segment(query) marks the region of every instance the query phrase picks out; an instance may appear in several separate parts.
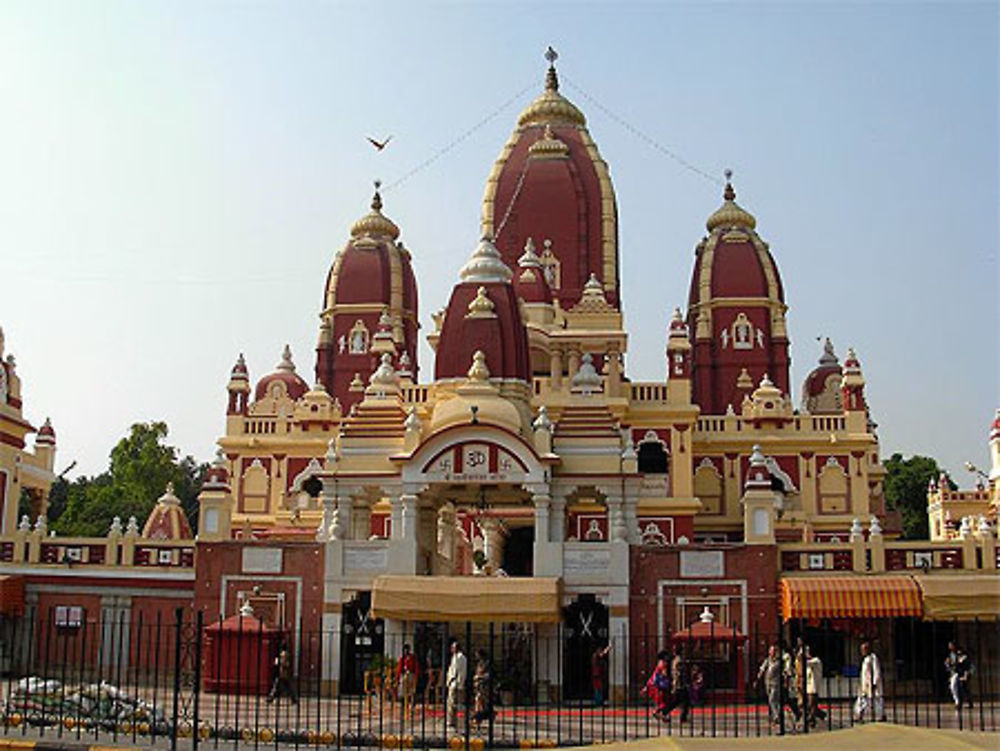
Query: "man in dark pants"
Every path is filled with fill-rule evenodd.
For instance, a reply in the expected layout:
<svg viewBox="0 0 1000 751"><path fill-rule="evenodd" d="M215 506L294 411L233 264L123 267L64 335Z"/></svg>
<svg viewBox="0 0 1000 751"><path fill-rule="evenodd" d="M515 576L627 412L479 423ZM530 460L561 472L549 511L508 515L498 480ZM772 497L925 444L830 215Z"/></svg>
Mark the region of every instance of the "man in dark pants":
<svg viewBox="0 0 1000 751"><path fill-rule="evenodd" d="M674 649L674 653L671 663L671 686L672 690L671 697L663 714L666 718L676 707L681 706L681 722L687 722L691 705L687 679L687 667L683 655L681 646L677 645Z"/></svg>
<svg viewBox="0 0 1000 751"><path fill-rule="evenodd" d="M284 696L288 698L292 704L297 704L297 693L292 678L291 656L286 645L282 643L274 660L274 679L267 699L269 703Z"/></svg>

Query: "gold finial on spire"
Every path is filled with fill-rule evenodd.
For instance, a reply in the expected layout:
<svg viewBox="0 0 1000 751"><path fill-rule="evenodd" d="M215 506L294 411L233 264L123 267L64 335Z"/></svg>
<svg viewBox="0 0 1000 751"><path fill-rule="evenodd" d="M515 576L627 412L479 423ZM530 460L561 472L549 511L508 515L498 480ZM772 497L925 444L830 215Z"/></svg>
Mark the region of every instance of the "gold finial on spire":
<svg viewBox="0 0 1000 751"><path fill-rule="evenodd" d="M728 168L724 171L726 182L724 193L724 204L710 216L706 223L707 228L710 232L720 227L726 229L733 228L754 229L756 225L755 217L737 204L735 202L736 195L731 182L733 171Z"/></svg>
<svg viewBox="0 0 1000 751"><path fill-rule="evenodd" d="M351 229L352 238L358 238L366 235L371 236L387 235L394 240L399 237L399 228L390 220L381 213L383 205L380 193L382 183L381 179L374 179L375 190L371 203L371 212L355 222Z"/></svg>
<svg viewBox="0 0 1000 751"><path fill-rule="evenodd" d="M724 175L726 182L724 193L724 200L731 201L735 200L735 192L730 181L733 175L733 170L727 167L724 171Z"/></svg>
<svg viewBox="0 0 1000 751"><path fill-rule="evenodd" d="M544 56L549 63L549 66L546 79L546 90L555 92L558 91L558 79L554 65L559 56L555 49L550 45L547 49Z"/></svg>
<svg viewBox="0 0 1000 751"><path fill-rule="evenodd" d="M549 46L546 51L544 57L549 63L545 84L545 90L521 114L518 119L518 126L535 125L550 123L569 125L585 126L586 120L581 111L559 93L559 82L555 67L555 61L559 56L553 47Z"/></svg>

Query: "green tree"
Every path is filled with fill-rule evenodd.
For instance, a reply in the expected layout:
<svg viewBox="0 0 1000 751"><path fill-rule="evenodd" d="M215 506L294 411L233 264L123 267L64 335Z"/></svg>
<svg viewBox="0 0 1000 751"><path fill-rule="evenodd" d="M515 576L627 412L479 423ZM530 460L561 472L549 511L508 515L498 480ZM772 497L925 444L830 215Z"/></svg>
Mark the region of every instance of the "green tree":
<svg viewBox="0 0 1000 751"><path fill-rule="evenodd" d="M175 491L194 528L196 521L197 497L207 465L199 465L190 455L179 460L177 448L164 444L169 429L165 422L135 423L127 435L111 450L109 470L92 478L80 478L66 488L65 509L57 518L49 518L53 528L61 535L102 536L106 534L115 516L124 522L133 515L141 525L169 483L173 483Z"/></svg>
<svg viewBox="0 0 1000 751"><path fill-rule="evenodd" d="M887 472L884 482L884 492L886 501L889 507L900 512L904 539L928 539L929 535L927 512L927 493L930 480L937 479L941 472L938 463L933 457L915 456L905 459L900 453L895 453L883 463Z"/></svg>

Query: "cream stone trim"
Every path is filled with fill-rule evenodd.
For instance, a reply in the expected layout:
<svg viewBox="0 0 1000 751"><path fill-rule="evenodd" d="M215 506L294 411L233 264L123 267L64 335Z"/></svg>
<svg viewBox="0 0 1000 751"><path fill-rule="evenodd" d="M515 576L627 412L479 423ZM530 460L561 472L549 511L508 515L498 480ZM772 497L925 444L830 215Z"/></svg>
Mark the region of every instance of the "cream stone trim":
<svg viewBox="0 0 1000 751"><path fill-rule="evenodd" d="M501 151L492 168L485 187L482 202L481 235L494 235L495 201L501 171L506 164L520 137L525 130L519 126L511 135Z"/></svg>
<svg viewBox="0 0 1000 751"><path fill-rule="evenodd" d="M605 290L614 291L618 288L617 218L615 208L615 195L607 163L602 158L588 130L584 127L578 127L581 139L590 157L598 177L601 193L602 259L603 263L603 282Z"/></svg>

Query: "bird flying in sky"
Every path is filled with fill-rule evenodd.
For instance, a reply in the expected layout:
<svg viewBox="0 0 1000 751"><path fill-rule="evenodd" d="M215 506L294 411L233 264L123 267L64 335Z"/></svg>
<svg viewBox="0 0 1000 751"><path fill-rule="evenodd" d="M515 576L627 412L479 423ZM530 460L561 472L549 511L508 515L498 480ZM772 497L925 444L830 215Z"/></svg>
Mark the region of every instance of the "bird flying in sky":
<svg viewBox="0 0 1000 751"><path fill-rule="evenodd" d="M388 144L392 138L391 134L390 136L386 138L380 142L368 136L367 139L377 151L382 151Z"/></svg>

